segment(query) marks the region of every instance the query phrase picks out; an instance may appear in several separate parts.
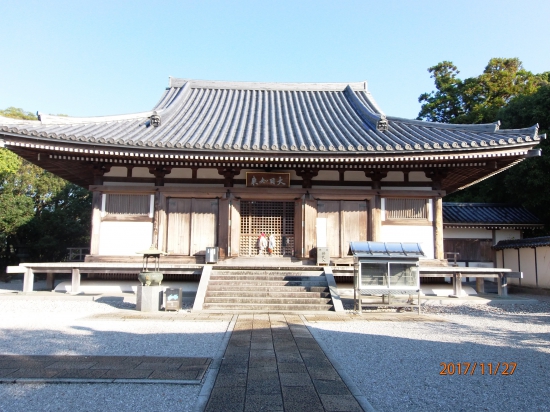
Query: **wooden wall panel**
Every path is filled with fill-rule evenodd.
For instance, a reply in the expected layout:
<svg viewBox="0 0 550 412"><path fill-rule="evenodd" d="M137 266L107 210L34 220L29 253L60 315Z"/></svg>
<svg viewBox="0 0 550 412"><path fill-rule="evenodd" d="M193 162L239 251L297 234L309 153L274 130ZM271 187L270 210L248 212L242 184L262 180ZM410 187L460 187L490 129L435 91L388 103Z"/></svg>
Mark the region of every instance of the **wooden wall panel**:
<svg viewBox="0 0 550 412"><path fill-rule="evenodd" d="M342 257L346 256L349 249L349 242L354 241L367 241L367 223L368 219L367 210L367 205L365 201L341 201L341 250L340 252Z"/></svg>
<svg viewBox="0 0 550 412"><path fill-rule="evenodd" d="M319 200L317 204L318 208L318 218L327 218L327 245L329 249L329 257L339 257L341 252L340 219L340 201L329 201Z"/></svg>
<svg viewBox="0 0 550 412"><path fill-rule="evenodd" d="M191 235L192 242L191 247L191 254L193 255L206 253L206 247L212 247L217 245L218 208L218 199L192 199Z"/></svg>
<svg viewBox="0 0 550 412"><path fill-rule="evenodd" d="M170 198L168 201L168 219L167 242L167 252L173 254L190 255L190 249L191 205L191 199L180 199Z"/></svg>

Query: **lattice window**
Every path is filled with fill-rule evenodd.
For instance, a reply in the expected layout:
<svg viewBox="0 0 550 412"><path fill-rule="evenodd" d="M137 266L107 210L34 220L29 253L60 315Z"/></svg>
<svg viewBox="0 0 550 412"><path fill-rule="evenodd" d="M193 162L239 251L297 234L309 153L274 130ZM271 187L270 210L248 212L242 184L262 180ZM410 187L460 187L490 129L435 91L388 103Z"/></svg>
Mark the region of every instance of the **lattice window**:
<svg viewBox="0 0 550 412"><path fill-rule="evenodd" d="M151 206L151 195L134 195L112 194L106 195L104 210L106 214L133 215L149 215Z"/></svg>
<svg viewBox="0 0 550 412"><path fill-rule="evenodd" d="M285 255L292 256L294 253L294 202L241 201L240 209L241 219L240 254L243 256L256 256L261 253L258 247L258 239L262 232L268 235L274 234L275 240L275 246L271 255Z"/></svg>
<svg viewBox="0 0 550 412"><path fill-rule="evenodd" d="M385 201L385 216L387 220L410 219L428 219L428 214L427 199L419 199L387 198Z"/></svg>

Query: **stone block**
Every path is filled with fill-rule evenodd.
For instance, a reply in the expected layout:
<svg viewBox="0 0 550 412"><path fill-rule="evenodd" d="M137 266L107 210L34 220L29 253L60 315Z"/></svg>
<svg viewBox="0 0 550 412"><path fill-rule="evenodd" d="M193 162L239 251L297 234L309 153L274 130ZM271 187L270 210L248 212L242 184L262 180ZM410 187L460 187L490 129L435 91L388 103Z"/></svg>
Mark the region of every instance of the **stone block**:
<svg viewBox="0 0 550 412"><path fill-rule="evenodd" d="M162 292L162 288L159 286L143 286L139 285L137 289L136 310L140 311L149 312L159 311L160 305L160 295Z"/></svg>

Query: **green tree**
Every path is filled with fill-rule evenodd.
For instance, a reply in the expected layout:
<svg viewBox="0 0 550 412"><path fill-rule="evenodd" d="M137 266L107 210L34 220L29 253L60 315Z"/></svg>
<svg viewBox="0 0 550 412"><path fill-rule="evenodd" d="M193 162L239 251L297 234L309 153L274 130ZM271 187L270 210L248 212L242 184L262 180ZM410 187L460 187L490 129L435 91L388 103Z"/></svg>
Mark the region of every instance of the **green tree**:
<svg viewBox="0 0 550 412"><path fill-rule="evenodd" d="M435 121L446 123L490 123L496 121L496 116L499 110L504 107L517 96L529 95L535 93L541 85L548 84L549 78L549 72L536 75L524 69L520 60L516 58L493 58L489 62L481 75L462 80L456 76L460 73L452 62L444 61L428 69L434 79L436 90L429 93L423 93L419 98L419 102L423 104L417 118L421 120Z"/></svg>
<svg viewBox="0 0 550 412"><path fill-rule="evenodd" d="M87 190L66 181L34 165L5 149L0 149L0 267L18 263L18 250L25 247L27 258L36 261L47 261L64 260L69 246L86 246L89 242L89 236L91 205L91 196ZM36 116L21 109L11 107L0 112L2 116L26 120L37 120Z"/></svg>
<svg viewBox="0 0 550 412"><path fill-rule="evenodd" d="M539 134L546 133L550 130L550 91L549 72L534 74L525 70L518 59L491 59L483 73L479 76L462 81L456 77L458 70L449 62L443 62L429 69L435 79L436 92L421 94L419 101L424 102L418 118L433 121L440 121L450 123L485 123L500 120L503 128L523 128L539 124ZM538 146L542 151L542 156L528 159L509 169L462 191L456 192L447 196L445 201L514 203L522 205L535 214L545 223L546 229L531 232L526 235L541 235L550 233L550 185L550 142L543 140Z"/></svg>

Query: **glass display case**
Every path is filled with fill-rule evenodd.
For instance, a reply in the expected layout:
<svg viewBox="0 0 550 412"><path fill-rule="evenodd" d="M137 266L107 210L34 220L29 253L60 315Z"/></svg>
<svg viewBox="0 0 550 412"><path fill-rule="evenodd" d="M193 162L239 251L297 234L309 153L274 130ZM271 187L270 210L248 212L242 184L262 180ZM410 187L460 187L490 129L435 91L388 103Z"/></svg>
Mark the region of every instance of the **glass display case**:
<svg viewBox="0 0 550 412"><path fill-rule="evenodd" d="M417 306L420 314L420 287L418 266L420 257L425 256L418 243L380 242L351 242L349 254L354 255L354 287L355 309L359 311L364 304L362 296L382 296L382 304L376 302L365 306L411 306L412 302L412 294L418 294ZM410 295L406 304L396 300L391 304L391 295ZM387 304L385 301L387 295Z"/></svg>

